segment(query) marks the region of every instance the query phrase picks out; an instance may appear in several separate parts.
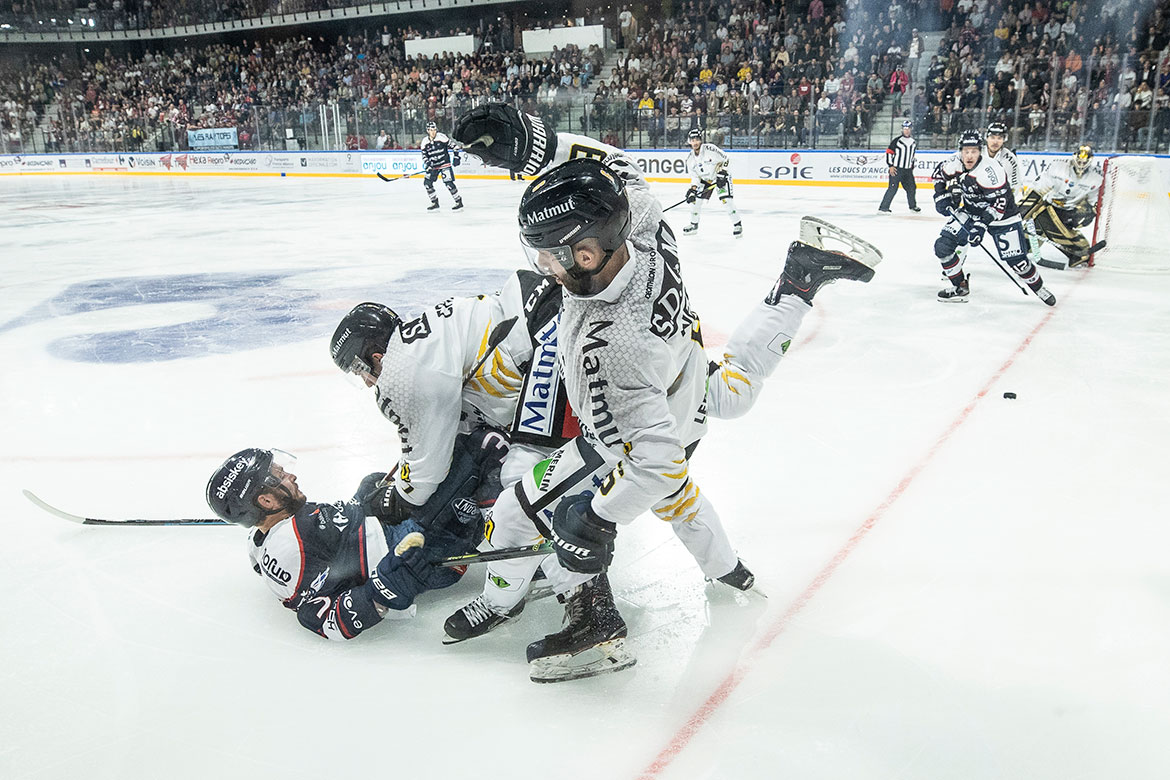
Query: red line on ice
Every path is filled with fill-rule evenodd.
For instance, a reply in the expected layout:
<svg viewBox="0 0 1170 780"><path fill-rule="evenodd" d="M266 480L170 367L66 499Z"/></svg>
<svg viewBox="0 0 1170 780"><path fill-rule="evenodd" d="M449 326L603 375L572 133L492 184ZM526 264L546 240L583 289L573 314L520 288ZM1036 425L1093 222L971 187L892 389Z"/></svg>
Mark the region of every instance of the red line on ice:
<svg viewBox="0 0 1170 780"><path fill-rule="evenodd" d="M931 462L937 453L968 418L975 407L1010 368L1052 318L1056 311L1053 307L1040 321L935 442L923 457L902 479L881 504L877 507L789 606L748 649L734 668L673 736L670 742L638 776L639 780L651 780L657 777L676 760L695 735L718 711L752 669L759 657L789 625L791 621L819 591L825 583L885 514L901 497L917 477ZM1082 273L1073 286L1082 282L1086 274Z"/></svg>

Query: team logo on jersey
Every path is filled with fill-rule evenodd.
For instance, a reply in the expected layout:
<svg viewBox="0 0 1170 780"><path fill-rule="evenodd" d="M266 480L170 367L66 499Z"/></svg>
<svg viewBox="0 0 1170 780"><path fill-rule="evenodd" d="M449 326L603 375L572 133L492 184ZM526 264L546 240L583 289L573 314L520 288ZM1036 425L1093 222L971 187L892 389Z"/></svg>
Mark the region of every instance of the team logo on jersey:
<svg viewBox="0 0 1170 780"><path fill-rule="evenodd" d="M489 575L488 580L496 587L502 590L507 590L513 586L505 579L497 575Z"/></svg>
<svg viewBox="0 0 1170 780"><path fill-rule="evenodd" d="M557 319L555 318L536 334L538 346L533 357L520 400L515 431L521 433L542 437L550 436L554 432L556 406L560 387L560 379L557 367Z"/></svg>

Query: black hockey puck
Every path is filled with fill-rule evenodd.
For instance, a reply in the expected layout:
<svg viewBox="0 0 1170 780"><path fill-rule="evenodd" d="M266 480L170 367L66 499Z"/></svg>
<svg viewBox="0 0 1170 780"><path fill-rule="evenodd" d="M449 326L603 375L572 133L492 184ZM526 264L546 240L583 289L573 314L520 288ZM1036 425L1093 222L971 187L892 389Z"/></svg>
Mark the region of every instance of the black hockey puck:
<svg viewBox="0 0 1170 780"><path fill-rule="evenodd" d="M1016 393L1012 392L1004 392L1002 396L1006 399L1016 399L1017 397Z"/></svg>

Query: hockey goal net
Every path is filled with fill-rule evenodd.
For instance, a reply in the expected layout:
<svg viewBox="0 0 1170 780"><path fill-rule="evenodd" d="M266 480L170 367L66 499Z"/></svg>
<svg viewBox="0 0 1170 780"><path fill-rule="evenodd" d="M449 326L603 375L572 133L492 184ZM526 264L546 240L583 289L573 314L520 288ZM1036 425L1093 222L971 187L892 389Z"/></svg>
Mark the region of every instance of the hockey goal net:
<svg viewBox="0 0 1170 780"><path fill-rule="evenodd" d="M1103 171L1104 181L1098 197L1098 207L1092 242L1107 241L1107 247L1091 257L1091 264L1112 269L1138 271L1170 271L1170 244L1167 240L1170 223L1170 159L1156 157L1119 156L1106 159Z"/></svg>

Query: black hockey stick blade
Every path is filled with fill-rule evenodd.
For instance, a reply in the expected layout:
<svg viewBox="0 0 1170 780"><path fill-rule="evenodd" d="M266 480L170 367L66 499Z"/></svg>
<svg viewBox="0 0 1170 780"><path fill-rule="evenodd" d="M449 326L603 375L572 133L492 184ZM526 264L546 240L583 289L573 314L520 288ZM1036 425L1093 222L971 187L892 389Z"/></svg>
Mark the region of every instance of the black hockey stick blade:
<svg viewBox="0 0 1170 780"><path fill-rule="evenodd" d="M527 557L548 555L553 553L552 543L546 540L533 545L504 548L450 557L437 561L438 565L445 567L450 567Z"/></svg>
<svg viewBox="0 0 1170 780"><path fill-rule="evenodd" d="M27 489L21 491L29 501L45 511L65 520L84 525L143 526L205 525L230 525L223 520L216 518L205 518L155 519L106 519L85 517L69 513L52 506Z"/></svg>
<svg viewBox="0 0 1170 780"><path fill-rule="evenodd" d="M391 182L415 176L422 171L417 171L392 178L386 176L380 171L376 172L377 177L386 182Z"/></svg>

